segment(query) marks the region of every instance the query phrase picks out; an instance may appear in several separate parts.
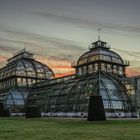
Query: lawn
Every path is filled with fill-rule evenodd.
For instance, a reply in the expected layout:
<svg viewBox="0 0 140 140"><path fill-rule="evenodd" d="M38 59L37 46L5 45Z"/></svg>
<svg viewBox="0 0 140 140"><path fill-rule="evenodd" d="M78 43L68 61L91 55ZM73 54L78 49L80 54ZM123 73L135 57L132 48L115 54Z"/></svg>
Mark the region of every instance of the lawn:
<svg viewBox="0 0 140 140"><path fill-rule="evenodd" d="M140 120L112 120L97 122L89 122L85 120L77 119L64 119L56 118L58 119L50 118L42 118L28 119L21 117L11 117L9 118L0 118L0 140L140 140Z"/></svg>

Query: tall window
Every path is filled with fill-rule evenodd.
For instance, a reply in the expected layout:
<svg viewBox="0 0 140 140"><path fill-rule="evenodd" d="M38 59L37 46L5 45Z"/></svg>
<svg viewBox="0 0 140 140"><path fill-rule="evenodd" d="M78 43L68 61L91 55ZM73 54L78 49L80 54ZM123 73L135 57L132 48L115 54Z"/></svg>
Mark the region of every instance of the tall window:
<svg viewBox="0 0 140 140"><path fill-rule="evenodd" d="M82 75L82 68L78 68L78 75Z"/></svg>
<svg viewBox="0 0 140 140"><path fill-rule="evenodd" d="M119 75L123 75L123 68L121 67L118 68Z"/></svg>
<svg viewBox="0 0 140 140"><path fill-rule="evenodd" d="M93 73L93 65L89 65L88 68L88 73Z"/></svg>
<svg viewBox="0 0 140 140"><path fill-rule="evenodd" d="M107 67L107 72L112 72L112 69L110 64L108 64Z"/></svg>
<svg viewBox="0 0 140 140"><path fill-rule="evenodd" d="M113 68L113 73L118 73L117 66L114 65Z"/></svg>
<svg viewBox="0 0 140 140"><path fill-rule="evenodd" d="M85 65L83 68L83 74L86 74L87 72L87 67Z"/></svg>
<svg viewBox="0 0 140 140"><path fill-rule="evenodd" d="M94 66L94 72L97 72L99 70L99 66L100 65L96 64Z"/></svg>
<svg viewBox="0 0 140 140"><path fill-rule="evenodd" d="M106 71L106 68L104 63L101 63L101 71Z"/></svg>

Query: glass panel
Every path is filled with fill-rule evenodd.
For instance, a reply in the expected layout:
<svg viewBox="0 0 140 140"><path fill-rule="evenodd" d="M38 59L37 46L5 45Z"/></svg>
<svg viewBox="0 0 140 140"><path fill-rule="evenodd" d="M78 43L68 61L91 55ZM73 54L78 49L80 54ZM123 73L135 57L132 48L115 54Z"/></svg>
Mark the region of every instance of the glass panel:
<svg viewBox="0 0 140 140"><path fill-rule="evenodd" d="M113 68L113 73L118 73L117 66L114 65Z"/></svg>
<svg viewBox="0 0 140 140"><path fill-rule="evenodd" d="M83 58L85 59L81 59L78 63L78 65L81 65L87 63L87 58Z"/></svg>
<svg viewBox="0 0 140 140"><path fill-rule="evenodd" d="M123 75L124 74L123 69L124 68L120 67L118 68L119 74L119 75Z"/></svg>
<svg viewBox="0 0 140 140"><path fill-rule="evenodd" d="M93 65L89 65L88 68L88 73L93 73Z"/></svg>
<svg viewBox="0 0 140 140"><path fill-rule="evenodd" d="M12 98L11 94L7 97L6 106L13 106L14 104L13 98Z"/></svg>
<svg viewBox="0 0 140 140"><path fill-rule="evenodd" d="M24 105L24 101L23 97L20 92L16 91L12 91L11 94L14 100L15 105Z"/></svg>
<svg viewBox="0 0 140 140"><path fill-rule="evenodd" d="M112 68L110 64L108 64L107 67L107 72L112 72Z"/></svg>
<svg viewBox="0 0 140 140"><path fill-rule="evenodd" d="M16 75L22 76L26 76L26 71L24 66L22 62L20 61L17 66L16 73Z"/></svg>
<svg viewBox="0 0 140 140"><path fill-rule="evenodd" d="M105 71L106 73L106 68L104 63L101 63L101 71Z"/></svg>
<svg viewBox="0 0 140 140"><path fill-rule="evenodd" d="M99 68L99 66L100 65L96 64L94 66L94 72L97 72Z"/></svg>
<svg viewBox="0 0 140 140"><path fill-rule="evenodd" d="M82 75L82 68L78 68L78 75Z"/></svg>
<svg viewBox="0 0 140 140"><path fill-rule="evenodd" d="M86 74L87 72L87 67L85 66L84 65L82 74Z"/></svg>
<svg viewBox="0 0 140 140"><path fill-rule="evenodd" d="M24 64L26 68L27 76L28 77L36 77L36 74L33 66L31 62L27 61L24 60Z"/></svg>

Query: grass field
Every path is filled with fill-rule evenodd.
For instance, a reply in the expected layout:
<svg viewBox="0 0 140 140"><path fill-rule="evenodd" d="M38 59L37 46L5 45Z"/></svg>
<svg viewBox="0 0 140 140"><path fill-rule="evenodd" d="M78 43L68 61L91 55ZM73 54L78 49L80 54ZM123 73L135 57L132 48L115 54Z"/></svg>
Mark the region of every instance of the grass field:
<svg viewBox="0 0 140 140"><path fill-rule="evenodd" d="M75 119L62 119L56 118L58 119L50 118L44 118L28 119L17 117L13 117L11 118L0 118L0 140L140 140L140 120L112 120L97 122L89 122L85 120Z"/></svg>

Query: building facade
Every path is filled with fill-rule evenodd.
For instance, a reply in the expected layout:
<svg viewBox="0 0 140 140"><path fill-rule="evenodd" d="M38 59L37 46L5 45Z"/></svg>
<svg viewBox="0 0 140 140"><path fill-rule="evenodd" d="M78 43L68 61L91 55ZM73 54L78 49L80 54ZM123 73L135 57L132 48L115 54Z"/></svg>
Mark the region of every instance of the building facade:
<svg viewBox="0 0 140 140"><path fill-rule="evenodd" d="M140 117L140 75L136 75L138 76L129 77L128 79L129 83L128 88L129 91L131 96L130 95L132 102L133 112L136 112L136 116L139 117Z"/></svg>
<svg viewBox="0 0 140 140"><path fill-rule="evenodd" d="M110 50L107 43L99 40L91 44L91 45L88 51L82 55L76 63L72 63L72 67L75 68L76 74L60 78L50 80L41 82L34 84L30 93L27 100L27 106L38 106L43 114L47 116L60 116L83 117L87 117L89 102L90 97L96 95L101 95L103 100L104 107L107 117L131 117L131 111L132 103L127 89L125 85L125 79L126 77L125 72L125 68L129 65L129 61L125 61L116 53Z"/></svg>

